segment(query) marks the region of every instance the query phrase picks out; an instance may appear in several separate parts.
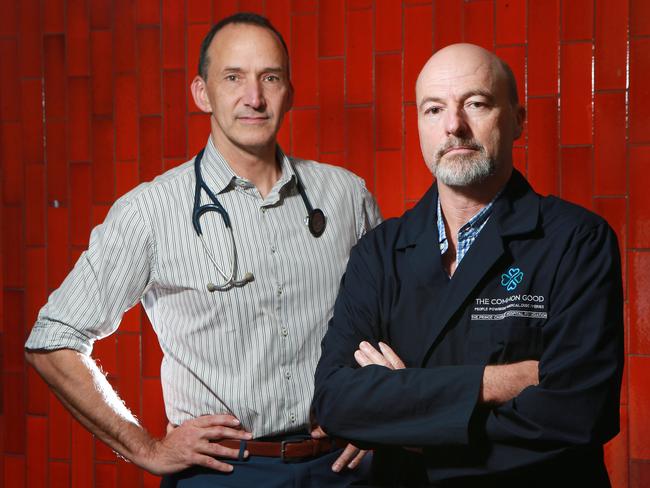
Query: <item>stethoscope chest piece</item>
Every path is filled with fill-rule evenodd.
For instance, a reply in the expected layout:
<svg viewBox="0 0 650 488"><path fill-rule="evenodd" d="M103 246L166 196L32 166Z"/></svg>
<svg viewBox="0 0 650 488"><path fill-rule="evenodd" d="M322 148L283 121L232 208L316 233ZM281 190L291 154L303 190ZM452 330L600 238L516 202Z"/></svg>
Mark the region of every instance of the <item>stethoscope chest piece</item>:
<svg viewBox="0 0 650 488"><path fill-rule="evenodd" d="M326 218L322 210L318 208L311 210L306 218L306 223L311 234L315 237L320 237L323 233L325 229L326 225Z"/></svg>

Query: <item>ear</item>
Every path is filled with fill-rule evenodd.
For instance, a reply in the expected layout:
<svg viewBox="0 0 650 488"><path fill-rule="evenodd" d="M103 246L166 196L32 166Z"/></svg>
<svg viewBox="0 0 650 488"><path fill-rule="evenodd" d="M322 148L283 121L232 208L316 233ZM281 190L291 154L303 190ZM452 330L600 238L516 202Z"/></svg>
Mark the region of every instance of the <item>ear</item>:
<svg viewBox="0 0 650 488"><path fill-rule="evenodd" d="M293 107L294 95L294 89L293 85L290 80L289 83L289 93L287 99L286 108L285 112L288 112Z"/></svg>
<svg viewBox="0 0 650 488"><path fill-rule="evenodd" d="M515 135L514 139L516 140L520 138L523 132L524 125L526 118L526 110L523 106L519 105L515 108Z"/></svg>
<svg viewBox="0 0 650 488"><path fill-rule="evenodd" d="M206 113L212 113L212 109L208 95L207 89L206 82L203 78L197 75L193 80L190 87L194 102L199 109Z"/></svg>

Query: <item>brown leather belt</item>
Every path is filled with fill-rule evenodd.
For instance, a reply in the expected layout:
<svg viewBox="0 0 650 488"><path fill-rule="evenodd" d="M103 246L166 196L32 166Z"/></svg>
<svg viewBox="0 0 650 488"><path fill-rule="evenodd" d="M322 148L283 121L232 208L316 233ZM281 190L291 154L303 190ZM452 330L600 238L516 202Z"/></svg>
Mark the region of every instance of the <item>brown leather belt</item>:
<svg viewBox="0 0 650 488"><path fill-rule="evenodd" d="M323 438L321 439L294 439L279 441L246 441L245 449L253 456L272 457L279 457L284 461L289 460L311 458L319 456L330 452L338 447L333 438ZM234 449L240 449L241 446L240 441L236 440L225 439L218 442L223 446Z"/></svg>

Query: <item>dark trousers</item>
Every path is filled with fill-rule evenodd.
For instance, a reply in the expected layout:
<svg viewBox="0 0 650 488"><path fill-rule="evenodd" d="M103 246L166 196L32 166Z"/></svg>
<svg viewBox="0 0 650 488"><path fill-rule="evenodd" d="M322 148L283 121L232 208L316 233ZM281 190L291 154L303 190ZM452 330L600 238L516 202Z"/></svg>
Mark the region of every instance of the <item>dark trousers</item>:
<svg viewBox="0 0 650 488"><path fill-rule="evenodd" d="M161 483L161 488L200 488L233 487L296 488L365 486L365 480L368 478L371 454L367 454L359 467L354 470L345 469L338 473L332 472L331 467L342 450L338 450L319 457L296 462L284 462L279 458L252 456L243 460L223 460L233 465L234 469L231 473L224 473L200 467L190 468L174 475L165 476Z"/></svg>

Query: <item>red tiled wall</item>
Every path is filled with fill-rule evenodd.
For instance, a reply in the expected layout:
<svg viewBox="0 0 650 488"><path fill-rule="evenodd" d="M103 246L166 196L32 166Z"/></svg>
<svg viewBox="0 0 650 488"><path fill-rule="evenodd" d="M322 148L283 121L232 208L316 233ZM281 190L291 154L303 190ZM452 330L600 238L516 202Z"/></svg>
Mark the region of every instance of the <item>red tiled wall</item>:
<svg viewBox="0 0 650 488"><path fill-rule="evenodd" d="M59 283L85 246L91 227L101 221L114 199L139 183L190 157L205 143L209 125L190 100L188 85L194 74L199 42L212 23L237 10L254 10L268 15L285 36L291 50L296 103L280 134L281 143L289 152L346 166L365 178L387 217L399 214L416 201L432 181L420 155L414 107L414 82L421 66L435 48L465 39L495 51L512 65L528 109L528 127L515 149L516 164L540 192L558 194L605 216L618 233L625 263L627 363L621 406L621 434L606 447L608 464L615 488L650 486L650 193L650 3L645 0L241 0L0 0L0 142L2 211L0 329L2 371L0 397L0 484L9 487L101 486L120 487L157 486L157 479L119 460L70 418L35 373L24 365L22 345L40 306ZM165 424L159 380L160 350L144 315L138 307L128 313L118 333L98 343L94 352L114 385L147 428L160 435Z"/></svg>

